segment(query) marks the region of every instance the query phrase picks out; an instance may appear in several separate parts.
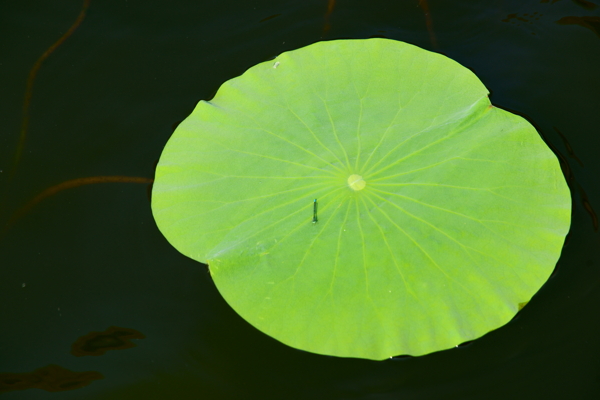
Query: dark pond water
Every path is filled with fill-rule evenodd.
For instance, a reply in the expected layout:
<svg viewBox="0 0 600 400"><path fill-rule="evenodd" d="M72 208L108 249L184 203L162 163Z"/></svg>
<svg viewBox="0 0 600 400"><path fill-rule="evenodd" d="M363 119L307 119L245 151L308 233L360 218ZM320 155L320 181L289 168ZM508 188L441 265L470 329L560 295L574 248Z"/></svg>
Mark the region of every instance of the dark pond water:
<svg viewBox="0 0 600 400"><path fill-rule="evenodd" d="M600 207L600 0L420 1L416 0L186 1L92 0L81 23L57 48L52 46L78 18L85 0L49 1L0 1L0 375L0 388L34 388L2 392L2 399L502 399L596 399L600 390L600 247L597 213ZM233 312L221 298L204 266L183 256L171 247L154 225L147 191L157 159L176 125L188 115L199 100L210 99L223 82L280 53L326 39L385 37L404 41L445 54L475 71L492 93L493 104L526 115L560 157L573 194L573 223L555 274L515 320L469 345L416 358L406 357L381 362L320 356L291 349L255 330ZM49 52L30 79L31 71L44 51Z"/></svg>

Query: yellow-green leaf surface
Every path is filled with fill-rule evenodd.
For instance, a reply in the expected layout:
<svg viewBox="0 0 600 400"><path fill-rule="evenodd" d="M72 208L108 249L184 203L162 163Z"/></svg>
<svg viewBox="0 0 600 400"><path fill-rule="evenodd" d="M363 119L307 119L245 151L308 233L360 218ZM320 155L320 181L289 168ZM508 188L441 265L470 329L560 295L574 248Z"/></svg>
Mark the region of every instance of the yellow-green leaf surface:
<svg viewBox="0 0 600 400"><path fill-rule="evenodd" d="M560 254L570 223L571 196L556 158L531 125L521 117L491 106L486 88L471 71L448 58L402 42L383 39L325 41L280 55L223 84L212 101L203 101L177 129L165 147L157 168L152 207L159 228L173 246L189 257L208 264L215 283L226 301L247 321L265 333L293 347L326 355L380 359L402 354L420 355L448 348L479 337L509 321L548 279Z"/></svg>

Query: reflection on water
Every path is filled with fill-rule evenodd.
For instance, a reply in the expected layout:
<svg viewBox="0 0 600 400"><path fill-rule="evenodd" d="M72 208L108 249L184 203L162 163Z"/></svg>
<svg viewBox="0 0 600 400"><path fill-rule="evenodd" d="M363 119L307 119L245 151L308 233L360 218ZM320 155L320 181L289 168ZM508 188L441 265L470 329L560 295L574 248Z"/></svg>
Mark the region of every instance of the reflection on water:
<svg viewBox="0 0 600 400"><path fill-rule="evenodd" d="M145 335L134 329L112 326L103 332L92 332L79 338L72 346L71 354L78 357L85 356L98 356L102 355L109 350L121 350L131 348L137 345L130 340L135 339L144 339Z"/></svg>
<svg viewBox="0 0 600 400"><path fill-rule="evenodd" d="M558 133L561 138L566 149L570 157L574 158L582 167L584 165L583 164L581 160L577 157L573 149L565 135L555 127L553 127L556 132Z"/></svg>
<svg viewBox="0 0 600 400"><path fill-rule="evenodd" d="M132 183L153 184L153 178L122 176L96 176L94 177L79 178L66 181L48 188L33 198L20 208L14 212L2 228L0 228L0 239L2 239L3 235L21 218L31 210L35 206L43 200L64 190L90 184L109 183Z"/></svg>
<svg viewBox="0 0 600 400"><path fill-rule="evenodd" d="M545 139L545 141L552 150L558 156L562 171L573 195L578 193L584 210L588 213L595 231L598 231L599 227L599 222L598 217L584 189L577 181L574 175L573 170L567 158L552 142ZM574 159L583 167L583 162L576 156L573 149L565 136L554 126L554 130L558 133L562 140L569 155ZM567 243L569 237L568 235L565 243ZM575 200L573 197L573 203Z"/></svg>
<svg viewBox="0 0 600 400"><path fill-rule="evenodd" d="M590 16L579 17L577 16L567 16L569 17L564 17L557 21L556 22L561 25L578 25L591 30L593 32L600 37L600 17Z"/></svg>
<svg viewBox="0 0 600 400"><path fill-rule="evenodd" d="M600 37L600 17L596 16L566 16L554 21L561 25L578 25L591 30L593 32ZM533 21L539 20L544 14L537 12L530 13L512 13L507 15L501 22L510 23L518 26L526 24L533 24ZM592 10L596 9L597 5L588 1L582 0L572 0L578 5L588 10ZM542 0L541 3L548 3L550 0ZM552 3L553 4L559 0L553 0ZM530 34L536 35L535 31Z"/></svg>
<svg viewBox="0 0 600 400"><path fill-rule="evenodd" d="M503 22L509 22L513 24L518 24L518 22L532 23L532 20L539 20L539 19L543 14L537 12L533 12L532 14L525 13L523 14L519 14L515 13L507 15L507 17L506 18L501 21Z"/></svg>
<svg viewBox="0 0 600 400"><path fill-rule="evenodd" d="M437 40L434 32L432 19L429 7L427 0L419 0L419 5L422 9L424 13L426 22L426 26L429 34L431 43L433 48L437 50L438 48Z"/></svg>
<svg viewBox="0 0 600 400"><path fill-rule="evenodd" d="M572 0L578 5L579 5L584 8L590 10L594 10L597 6L597 5L591 2L584 0Z"/></svg>
<svg viewBox="0 0 600 400"><path fill-rule="evenodd" d="M325 22L323 30L323 36L325 36L329 31L331 29L330 18L335 6L335 0L328 0L328 4L327 9L325 16Z"/></svg>
<svg viewBox="0 0 600 400"><path fill-rule="evenodd" d="M281 16L282 14L278 13L280 14L277 14L271 15L260 20L259 23L261 23L274 18Z"/></svg>
<svg viewBox="0 0 600 400"><path fill-rule="evenodd" d="M23 106L23 113L21 129L12 167L9 169L8 174L7 182L11 181L16 171L22 155L29 125L29 110L33 89L33 85L37 74L43 62L70 36L71 36L84 19L91 0L84 0L81 11L73 25L53 44L40 56L31 69L27 80Z"/></svg>
<svg viewBox="0 0 600 400"><path fill-rule="evenodd" d="M76 389L84 387L96 380L105 378L100 372L93 371L77 372L69 370L54 364L51 364L45 367L37 369L30 373L0 373L0 393L17 390L22 390L35 388L51 392L58 392Z"/></svg>
<svg viewBox="0 0 600 400"><path fill-rule="evenodd" d="M96 380L105 378L102 374L96 371L75 372L54 364L52 364L29 373L0 373L0 393L34 388L52 392L57 392L76 389L84 387ZM112 326L102 332L92 332L79 338L72 346L71 354L78 357L85 356L99 356L110 350L122 350L137 346L131 339L142 339L146 336L135 329Z"/></svg>

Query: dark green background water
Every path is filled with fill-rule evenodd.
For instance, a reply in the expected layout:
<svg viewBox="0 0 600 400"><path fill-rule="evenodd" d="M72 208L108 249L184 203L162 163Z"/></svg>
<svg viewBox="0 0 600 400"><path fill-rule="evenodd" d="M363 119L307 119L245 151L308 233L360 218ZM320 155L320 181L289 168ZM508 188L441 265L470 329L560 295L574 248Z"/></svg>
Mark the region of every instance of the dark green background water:
<svg viewBox="0 0 600 400"><path fill-rule="evenodd" d="M147 185L130 183L91 184L62 191L38 203L0 239L0 372L29 372L53 363L74 371L98 371L106 377L83 388L54 394L37 389L3 393L2 399L397 399L591 399L600 398L600 239L595 211L600 209L600 24L591 19L588 26L557 24L564 17L600 16L599 1L556 0L428 1L429 16L417 0L171 1L93 0L81 27L44 61L34 84L27 138L19 167L10 185L7 178L18 141L27 75L37 59L73 24L84 0L46 1L2 1L0 7L0 221L3 226L13 212L48 187L76 178L112 175L153 177L155 164L176 123L184 119L200 99L210 99L223 82L278 54L322 40L384 36L443 53L475 71L490 91L493 104L526 115L561 158L573 194L573 223L556 273L513 322L465 346L420 357L392 359L382 362L321 356L294 350L255 330L229 308L220 296L204 266L177 253L157 230L150 209ZM135 329L146 335L133 349L110 351L99 357L75 357L69 353L74 340L92 331L102 331L113 325Z"/></svg>

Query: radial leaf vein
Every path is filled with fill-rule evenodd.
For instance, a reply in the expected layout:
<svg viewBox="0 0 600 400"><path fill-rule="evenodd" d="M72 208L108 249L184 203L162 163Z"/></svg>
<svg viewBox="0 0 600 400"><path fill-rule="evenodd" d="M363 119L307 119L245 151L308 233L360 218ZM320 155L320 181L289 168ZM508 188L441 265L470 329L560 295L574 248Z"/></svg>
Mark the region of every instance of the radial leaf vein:
<svg viewBox="0 0 600 400"><path fill-rule="evenodd" d="M419 300L416 294L408 284L400 267L397 262L396 258L388 241L387 237L383 231L380 225L373 216L366 204L364 198L365 197L377 208L373 201L367 196L362 196L361 200L367 211L366 212L369 217L378 229L382 237L384 243L387 249L394 264L396 270L400 276L404 284L406 291L412 295L415 299L419 301Z"/></svg>
<svg viewBox="0 0 600 400"><path fill-rule="evenodd" d="M446 125L438 125L432 128L432 124L425 129L411 136L394 147L369 169L366 174L371 174L371 176L376 176L381 173L392 167L396 166L407 159L412 157L433 146L443 142L448 139L452 137L455 132L451 132L447 135L426 145L387 165L381 168L375 172L370 172L379 165L403 145L412 139L420 135L428 132L432 129L436 129Z"/></svg>
<svg viewBox="0 0 600 400"><path fill-rule="evenodd" d="M275 176L261 175L263 176L255 175L245 175L227 174L203 169L196 166L188 166L187 169L203 173L210 175L215 175L220 177L229 178L254 179L268 179L291 180L321 179L335 179L335 177L331 175L324 176L322 175L316 175L294 176ZM162 172L167 174L170 172Z"/></svg>
<svg viewBox="0 0 600 400"><path fill-rule="evenodd" d="M398 197L414 202L421 205L435 209L452 214L480 223L487 222L500 223L509 225L525 229L529 229L529 227L512 223L512 222L498 220L482 219L474 217L461 213L448 209L430 204L413 198L408 196L402 195L398 193L389 192L381 190L371 187L371 190L379 193Z"/></svg>
<svg viewBox="0 0 600 400"><path fill-rule="evenodd" d="M272 250L276 246L280 246L287 239L292 236L292 234L305 225L306 225L306 221L300 221L297 226L290 230L285 235L278 239L277 243L270 247L269 250ZM333 199L329 200L327 205L322 208L321 212L324 213L344 194L342 192L335 197ZM337 192L341 191L344 188L338 188L331 191L323 195L319 195L319 199L323 200ZM317 238L321 234L323 229L327 227L331 221L331 218L328 218L327 221L319 231ZM311 244L308 248L310 250L314 241L314 237ZM303 260L307 255L309 253L305 253Z"/></svg>
<svg viewBox="0 0 600 400"><path fill-rule="evenodd" d="M412 170L392 175L385 176L381 178L370 179L369 182L370 184L379 182L414 173L422 171L436 167L444 164L451 161L463 159L462 160L478 161L485 162L493 162L495 163L500 161L477 159L470 159L458 156L456 157L452 157L436 163Z"/></svg>
<svg viewBox="0 0 600 400"><path fill-rule="evenodd" d="M288 160L270 156L263 154L245 151L228 147L206 135L202 138L209 140L226 149L229 151L238 153L243 154L269 159L275 161L286 163L321 172L330 172L333 176L334 174L329 171L323 171L323 169L314 167L304 164Z"/></svg>
<svg viewBox="0 0 600 400"><path fill-rule="evenodd" d="M347 206L345 215L342 223L339 228L337 244L336 245L336 252L334 264L332 274L332 276L328 291L332 293L334 283L338 265L339 258L341 251L342 236L346 226L347 221L350 208L350 201L347 201ZM341 204L340 207L341 209Z"/></svg>
<svg viewBox="0 0 600 400"><path fill-rule="evenodd" d="M261 127L257 125L255 128L249 128L252 129L262 131L285 142L286 143L295 147L301 150L315 158L319 160L333 168L339 171L343 171L338 167L337 167L330 162L324 159L318 155L311 151L286 138L275 133L271 131ZM256 124L255 119L249 116L248 117ZM237 127L240 128L245 128L243 127Z"/></svg>
<svg viewBox="0 0 600 400"><path fill-rule="evenodd" d="M338 133L331 115L327 101L319 96L315 93L315 94L322 102L324 106L328 116L336 142L337 142L343 154L346 161L346 166L349 170L350 168L350 164L348 155L346 150L342 142L340 141Z"/></svg>
<svg viewBox="0 0 600 400"><path fill-rule="evenodd" d="M395 123L398 116L403 111L409 106L419 93L421 88L424 86L424 82L422 82L419 90L416 90L407 103L403 105L400 104L400 100L398 101L397 110L393 117L388 126L382 135L379 141L370 154L362 168L363 171L367 170L371 170L374 167L370 167L366 170L373 156L381 146L388 134L391 128L396 125Z"/></svg>
<svg viewBox="0 0 600 400"><path fill-rule="evenodd" d="M479 269L480 267L467 249L472 248L469 246L467 246L462 243L446 233L446 232L440 229L429 222L409 212L403 208L396 204L383 197L373 193L374 196L387 203L404 213L410 217L428 226L441 234L451 241L455 244L459 246L475 264ZM459 281L455 281L461 286L463 285L458 282ZM464 289L468 291L468 289L463 286Z"/></svg>
<svg viewBox="0 0 600 400"><path fill-rule="evenodd" d="M467 219L471 220L479 224L499 238L505 241L515 247L525 249L522 245L518 245L513 242L491 228L485 224L487 222L496 223L500 223L517 227L527 230L531 230L531 227L516 224L506 221L502 221L485 219L481 219L457 212L444 208L436 206L414 199L410 197L394 193L383 191L373 188L370 190L380 193L395 196L409 200L421 205L435 209L455 215Z"/></svg>
<svg viewBox="0 0 600 400"><path fill-rule="evenodd" d="M232 246L230 248L246 242L265 231L273 228L279 224L301 212L306 212L308 207L300 207L295 211L276 221L270 224L264 226L260 229L256 230L250 235L245 237L238 241ZM269 208L259 213L255 214L248 218L245 222L249 222L254 220L267 213L290 205L298 202L298 199L294 199L288 202L280 204L275 207ZM321 192L318 190L307 194L306 197L313 197L315 194ZM331 193L341 189L341 188L334 191L330 192Z"/></svg>
<svg viewBox="0 0 600 400"><path fill-rule="evenodd" d="M213 213L224 207L245 202L271 198L284 195L285 194L306 189L325 185L325 183L316 183L318 184L307 185L303 187L277 192L262 196L258 196L251 198L246 198L241 200L230 202L225 202L221 205L217 207L210 209L203 213L196 213L185 218L181 218L176 220L171 224L164 227L167 228L191 219L193 219L204 215ZM250 219L255 218L259 215L263 214L266 212L273 210L274 209L267 209L263 208L264 211L258 214L254 214ZM309 193L305 196L312 197L314 194L319 192L319 190L318 190ZM283 205L279 205L277 208L281 207ZM165 210L168 208L164 208L160 210Z"/></svg>
<svg viewBox="0 0 600 400"><path fill-rule="evenodd" d="M484 96L475 102L464 112L457 116L449 117L445 123L433 126L435 119L429 126L400 143L393 148L366 172L374 176L394 166L411 157L420 153L430 147L439 144L452 137L460 131L465 130L475 124L478 120L482 118L483 114L478 115L477 117L470 118L466 124L460 124L443 137L430 143L398 160L380 169L376 173L371 173L372 170L380 164L405 143L410 140L421 134L453 124L457 122L466 115L470 113L474 106L478 104L483 98L488 99Z"/></svg>
<svg viewBox="0 0 600 400"><path fill-rule="evenodd" d="M322 228L319 229L318 233L314 236L310 242L310 244L307 249L302 258L296 267L293 274L283 280L279 282L280 284L292 279L294 279L304 264L309 255L310 255L316 241L326 230L330 223L334 220L334 216L336 215L339 210L339 207L334 209L332 214L330 218L326 221ZM300 228L303 224L299 224L294 230ZM335 198L329 203L332 204L335 202ZM282 242L279 240L278 244ZM290 235L286 235L287 238Z"/></svg>
<svg viewBox="0 0 600 400"><path fill-rule="evenodd" d="M368 273L366 257L365 238L360 216L360 210L359 206L358 199L355 198L356 211L357 219L358 229L361 239L361 243L362 263L365 277L364 282L365 280L365 291L368 298L370 298Z"/></svg>
<svg viewBox="0 0 600 400"><path fill-rule="evenodd" d="M355 163L355 170L359 171L358 170L359 163L361 152L361 127L362 123L363 107L363 101L364 100L360 99L360 103L359 118L358 118L356 134L357 138L357 153Z"/></svg>
<svg viewBox="0 0 600 400"><path fill-rule="evenodd" d="M466 290L466 291L470 291L469 290L452 277L442 268L439 265L423 247L410 235L403 229L384 211L380 207L376 207L375 203L369 198L369 200L385 218L401 232L429 259L433 266L434 266L447 278ZM375 196L380 198L389 203L389 201L380 197L381 196Z"/></svg>
<svg viewBox="0 0 600 400"><path fill-rule="evenodd" d="M342 165L343 165L343 163L339 158L329 147L325 146L315 133L305 122L302 118L298 115L288 106L287 109L292 115L301 122L310 133L316 142L324 149L328 152ZM336 168L339 172L343 170L337 167Z"/></svg>

